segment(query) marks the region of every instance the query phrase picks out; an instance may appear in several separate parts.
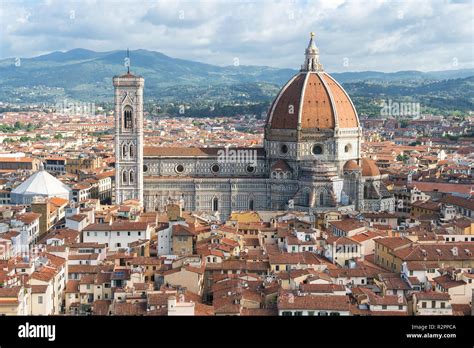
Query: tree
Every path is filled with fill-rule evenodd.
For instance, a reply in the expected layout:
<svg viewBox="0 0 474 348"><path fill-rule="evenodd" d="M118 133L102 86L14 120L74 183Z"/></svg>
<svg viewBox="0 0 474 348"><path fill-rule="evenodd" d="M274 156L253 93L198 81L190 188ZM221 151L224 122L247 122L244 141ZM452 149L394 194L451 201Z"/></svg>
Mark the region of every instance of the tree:
<svg viewBox="0 0 474 348"><path fill-rule="evenodd" d="M404 155L400 154L397 156L397 160L399 161L406 162L409 158L409 156L404 154L402 154Z"/></svg>

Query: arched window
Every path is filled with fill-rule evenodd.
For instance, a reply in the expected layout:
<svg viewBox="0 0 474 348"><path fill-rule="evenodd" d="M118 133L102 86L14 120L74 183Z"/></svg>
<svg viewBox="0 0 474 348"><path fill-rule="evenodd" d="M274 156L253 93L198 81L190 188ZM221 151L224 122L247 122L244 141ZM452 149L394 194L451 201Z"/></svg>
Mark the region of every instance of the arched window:
<svg viewBox="0 0 474 348"><path fill-rule="evenodd" d="M254 201L255 200L251 199L249 201L249 210L253 211L254 209Z"/></svg>
<svg viewBox="0 0 474 348"><path fill-rule="evenodd" d="M127 145L125 144L123 144L122 147L122 158L126 158L128 153L127 149Z"/></svg>
<svg viewBox="0 0 474 348"><path fill-rule="evenodd" d="M218 212L218 198L216 197L214 197L212 201L212 211L216 212L217 210Z"/></svg>
<svg viewBox="0 0 474 348"><path fill-rule="evenodd" d="M130 158L133 158L134 154L134 147L132 143L129 148L129 154Z"/></svg>
<svg viewBox="0 0 474 348"><path fill-rule="evenodd" d="M134 171L130 171L129 176L129 180L130 184L134 183Z"/></svg>
<svg viewBox="0 0 474 348"><path fill-rule="evenodd" d="M124 171L122 173L122 183L125 184L127 183L127 173L128 172Z"/></svg>
<svg viewBox="0 0 474 348"><path fill-rule="evenodd" d="M309 206L310 204L310 193L309 191L305 191L303 194L303 205L305 206Z"/></svg>
<svg viewBox="0 0 474 348"><path fill-rule="evenodd" d="M124 109L124 127L125 129L129 129L133 128L132 109L130 106L126 106Z"/></svg>
<svg viewBox="0 0 474 348"><path fill-rule="evenodd" d="M321 192L319 196L319 204L320 206L324 206L324 192Z"/></svg>

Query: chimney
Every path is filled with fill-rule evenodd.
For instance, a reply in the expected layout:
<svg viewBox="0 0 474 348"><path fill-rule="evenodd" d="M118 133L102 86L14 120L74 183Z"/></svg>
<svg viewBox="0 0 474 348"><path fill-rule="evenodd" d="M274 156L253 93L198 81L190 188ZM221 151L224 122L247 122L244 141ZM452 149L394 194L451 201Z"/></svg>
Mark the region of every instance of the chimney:
<svg viewBox="0 0 474 348"><path fill-rule="evenodd" d="M177 296L170 296L168 299L168 310L174 310L175 307L177 302L176 297Z"/></svg>

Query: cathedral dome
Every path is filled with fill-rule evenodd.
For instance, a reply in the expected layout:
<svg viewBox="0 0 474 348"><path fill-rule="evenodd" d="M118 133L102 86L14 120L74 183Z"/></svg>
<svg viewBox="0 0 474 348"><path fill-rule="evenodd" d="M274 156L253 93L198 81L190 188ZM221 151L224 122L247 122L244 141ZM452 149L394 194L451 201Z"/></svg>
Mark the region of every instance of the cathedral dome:
<svg viewBox="0 0 474 348"><path fill-rule="evenodd" d="M361 160L362 170L362 175L368 177L374 176L378 176L381 174L379 169L375 162L371 159L366 158L362 158Z"/></svg>
<svg viewBox="0 0 474 348"><path fill-rule="evenodd" d="M320 129L353 128L359 127L359 122L356 110L349 96L337 81L324 71L319 61L319 52L314 42L312 33L306 53L305 63L300 72L291 79L280 91L269 110L267 120L267 126L271 129Z"/></svg>
<svg viewBox="0 0 474 348"><path fill-rule="evenodd" d="M361 170L361 167L359 166L355 160L348 160L344 165L343 170L346 171L354 171Z"/></svg>

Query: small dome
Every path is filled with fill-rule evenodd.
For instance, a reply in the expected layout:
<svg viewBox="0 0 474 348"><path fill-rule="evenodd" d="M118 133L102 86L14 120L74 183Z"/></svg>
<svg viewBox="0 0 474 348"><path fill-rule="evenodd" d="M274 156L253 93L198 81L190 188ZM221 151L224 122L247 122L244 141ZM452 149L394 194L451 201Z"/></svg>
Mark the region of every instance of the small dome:
<svg viewBox="0 0 474 348"><path fill-rule="evenodd" d="M343 168L344 171L354 171L361 170L361 168L357 163L355 160L350 160L346 162Z"/></svg>
<svg viewBox="0 0 474 348"><path fill-rule="evenodd" d="M373 160L367 158L363 158L361 159L362 169L362 175L367 177L374 176L379 176L380 174L379 168L377 166Z"/></svg>
<svg viewBox="0 0 474 348"><path fill-rule="evenodd" d="M291 171L291 169L288 165L284 160L279 160L274 164L273 164L271 168L273 172L274 171L281 171L286 172Z"/></svg>

